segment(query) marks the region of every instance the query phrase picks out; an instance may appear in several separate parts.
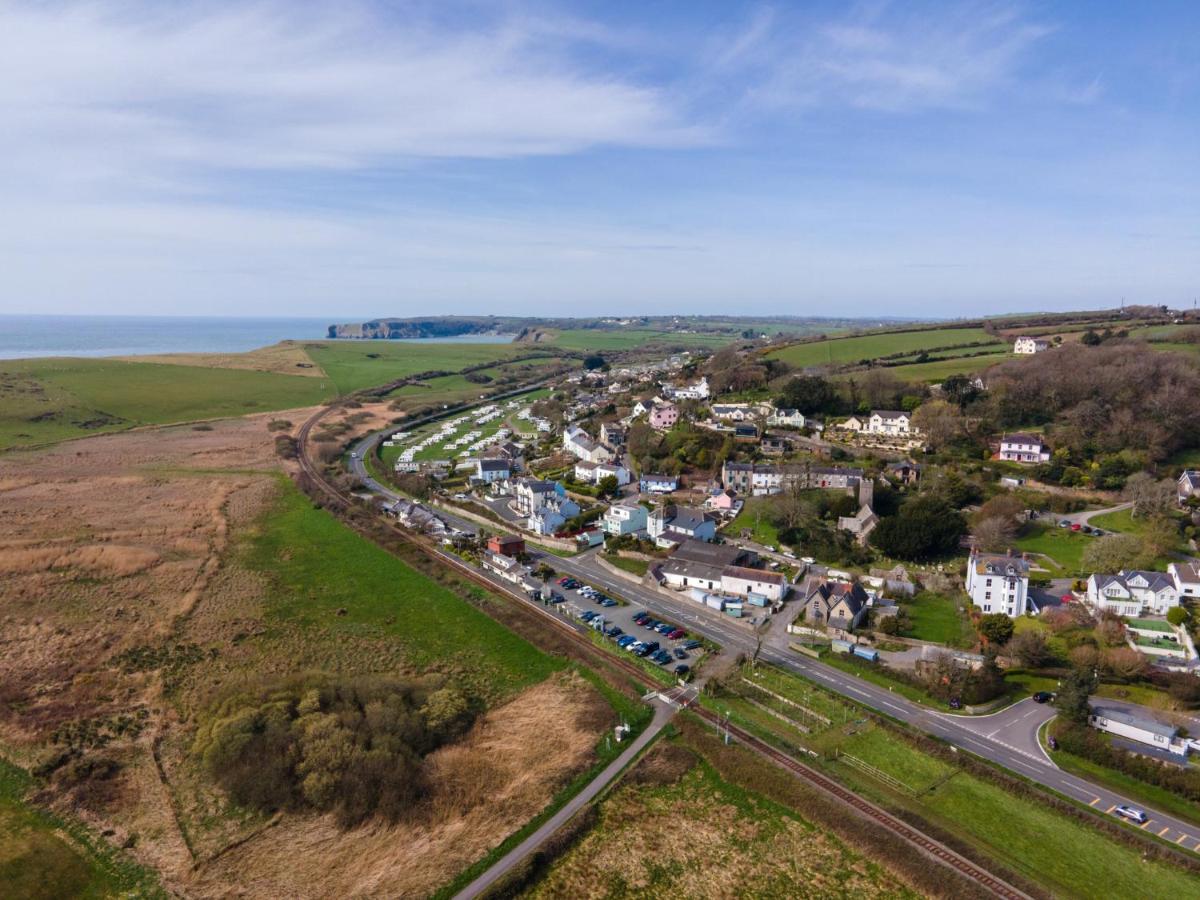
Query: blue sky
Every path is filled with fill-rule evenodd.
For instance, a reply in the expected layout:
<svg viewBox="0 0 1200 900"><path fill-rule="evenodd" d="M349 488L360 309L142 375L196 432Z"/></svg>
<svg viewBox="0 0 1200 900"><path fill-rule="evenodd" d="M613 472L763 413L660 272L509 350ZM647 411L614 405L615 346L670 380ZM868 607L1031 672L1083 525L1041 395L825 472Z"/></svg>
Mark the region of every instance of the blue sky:
<svg viewBox="0 0 1200 900"><path fill-rule="evenodd" d="M1148 302L1189 306L1200 293L1200 5L1193 3L602 3L0 2L0 202L0 312L367 316L445 314L753 313L951 316Z"/></svg>

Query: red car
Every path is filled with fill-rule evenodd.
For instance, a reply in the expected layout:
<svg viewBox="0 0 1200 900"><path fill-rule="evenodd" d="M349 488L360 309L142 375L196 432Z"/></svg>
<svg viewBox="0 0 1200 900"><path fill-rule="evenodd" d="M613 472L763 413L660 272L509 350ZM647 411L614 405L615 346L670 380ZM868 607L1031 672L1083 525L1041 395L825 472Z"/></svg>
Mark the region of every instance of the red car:
<svg viewBox="0 0 1200 900"><path fill-rule="evenodd" d="M1079 523L1075 523L1071 525L1071 532L1078 532L1082 529L1082 525Z"/></svg>
<svg viewBox="0 0 1200 900"><path fill-rule="evenodd" d="M686 635L685 631L677 628L673 630L667 634L668 639L675 640L682 638Z"/></svg>

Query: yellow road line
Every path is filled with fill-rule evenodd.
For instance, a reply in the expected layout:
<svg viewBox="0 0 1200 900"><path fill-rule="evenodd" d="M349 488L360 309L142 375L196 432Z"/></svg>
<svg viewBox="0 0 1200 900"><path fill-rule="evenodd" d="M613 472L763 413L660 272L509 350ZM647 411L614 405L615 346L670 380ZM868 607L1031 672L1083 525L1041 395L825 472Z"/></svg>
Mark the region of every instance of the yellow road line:
<svg viewBox="0 0 1200 900"><path fill-rule="evenodd" d="M1089 805L1091 806L1095 806L1096 804L1100 802L1100 798L1098 797L1091 801Z"/></svg>
<svg viewBox="0 0 1200 900"><path fill-rule="evenodd" d="M1170 826L1167 826L1162 829L1159 833L1160 837L1164 835L1170 830Z"/></svg>
<svg viewBox="0 0 1200 900"><path fill-rule="evenodd" d="M1106 811L1106 813L1111 813L1116 807L1115 803L1114 805L1110 806Z"/></svg>
<svg viewBox="0 0 1200 900"><path fill-rule="evenodd" d="M1148 820L1139 825L1140 828L1145 829L1151 824L1152 820Z"/></svg>
<svg viewBox="0 0 1200 900"><path fill-rule="evenodd" d="M1183 844L1183 841L1187 839L1188 835L1182 833L1179 838L1174 842L1178 844Z"/></svg>

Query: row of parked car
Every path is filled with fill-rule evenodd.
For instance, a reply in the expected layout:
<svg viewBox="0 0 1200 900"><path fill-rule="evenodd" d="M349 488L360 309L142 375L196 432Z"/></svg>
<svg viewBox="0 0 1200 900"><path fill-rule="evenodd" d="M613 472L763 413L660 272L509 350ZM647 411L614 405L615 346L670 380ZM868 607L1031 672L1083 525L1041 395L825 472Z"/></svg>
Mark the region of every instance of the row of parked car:
<svg viewBox="0 0 1200 900"><path fill-rule="evenodd" d="M570 577L565 577L559 580L558 584L566 590L573 590L579 595L591 600L601 606L607 608L618 606L617 601L609 597L593 587L582 583Z"/></svg>
<svg viewBox="0 0 1200 900"><path fill-rule="evenodd" d="M1079 532L1087 535L1096 536L1103 536L1107 533L1102 529L1093 527L1086 524L1074 523L1067 519L1063 519L1058 522L1058 527L1064 529L1069 529L1074 532Z"/></svg>

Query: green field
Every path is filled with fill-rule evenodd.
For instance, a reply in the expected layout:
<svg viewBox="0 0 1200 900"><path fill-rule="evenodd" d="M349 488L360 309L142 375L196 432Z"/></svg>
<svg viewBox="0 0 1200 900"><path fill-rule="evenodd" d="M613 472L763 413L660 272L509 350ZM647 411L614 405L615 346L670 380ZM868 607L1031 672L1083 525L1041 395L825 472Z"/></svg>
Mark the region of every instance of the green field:
<svg viewBox="0 0 1200 900"><path fill-rule="evenodd" d="M715 347L730 343L733 336L706 334L694 334L633 329L611 330L587 329L570 329L558 332L552 342L554 346L583 351L615 351L632 350L651 344L681 345L703 347Z"/></svg>
<svg viewBox="0 0 1200 900"><path fill-rule="evenodd" d="M28 360L11 360L0 363L0 449L66 439L142 425L166 424L315 405L333 396L333 386L329 379L247 370L96 359L55 358Z"/></svg>
<svg viewBox="0 0 1200 900"><path fill-rule="evenodd" d="M413 342L374 340L332 340L307 343L303 345L310 358L327 373L339 393L346 394L365 388L379 386L395 380L428 371L457 372L465 368L530 353L530 346L507 343L442 343L420 344Z"/></svg>
<svg viewBox="0 0 1200 900"><path fill-rule="evenodd" d="M973 375L1012 356L1006 350L984 355L953 359L948 359L891 367L886 370L903 381L939 383L954 374Z"/></svg>
<svg viewBox="0 0 1200 900"><path fill-rule="evenodd" d="M908 611L913 627L905 636L920 640L930 641L964 649L971 647L977 641L967 616L959 612L960 601L927 592L923 592L912 599L901 603Z"/></svg>
<svg viewBox="0 0 1200 900"><path fill-rule="evenodd" d="M289 482L282 482L280 496L246 549L248 565L266 575L271 586L267 620L282 629L297 628L323 631L329 659L320 661L320 668L342 670L348 663L338 662L338 654L378 642L388 653L370 663L371 668L438 669L470 683L479 694L492 700L508 696L562 668L566 663L543 653L447 589L339 523L330 513L317 508ZM294 666L313 665L313 660L292 660Z"/></svg>
<svg viewBox="0 0 1200 900"><path fill-rule="evenodd" d="M78 824L67 821L26 803L24 799L34 782L21 770L0 760L0 896L33 900L55 900L59 898L166 897L150 874Z"/></svg>
<svg viewBox="0 0 1200 900"><path fill-rule="evenodd" d="M777 350L770 354L796 367L804 367L837 364L856 363L865 359L873 359L893 354L935 350L946 347L979 342L994 344L998 350L1004 345L980 328L949 328L923 331L871 334L799 344Z"/></svg>
<svg viewBox="0 0 1200 900"><path fill-rule="evenodd" d="M1045 566L1052 576L1059 577L1068 577L1083 574L1081 558L1084 552L1096 538L1048 523L1036 522L1027 526L1025 531L1015 542L1016 549L1032 553L1044 554L1052 559L1058 568L1046 565L1044 560L1036 560L1037 564Z"/></svg>
<svg viewBox="0 0 1200 900"><path fill-rule="evenodd" d="M771 501L766 498L748 498L743 508L727 527L723 529L723 533L731 537L740 537L744 528L749 530L753 541L766 546L779 546L778 530L771 520L772 516Z"/></svg>
<svg viewBox="0 0 1200 900"><path fill-rule="evenodd" d="M607 556L603 558L616 567L639 577L644 576L648 570L650 564L649 561L635 558L630 558L615 556Z"/></svg>

